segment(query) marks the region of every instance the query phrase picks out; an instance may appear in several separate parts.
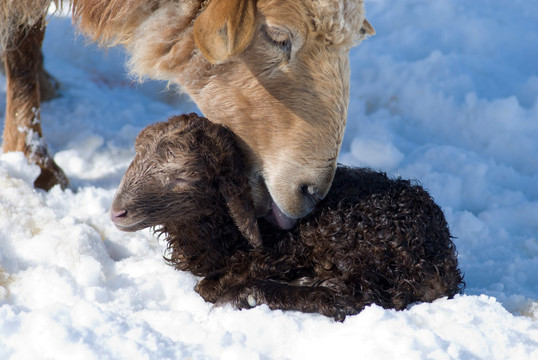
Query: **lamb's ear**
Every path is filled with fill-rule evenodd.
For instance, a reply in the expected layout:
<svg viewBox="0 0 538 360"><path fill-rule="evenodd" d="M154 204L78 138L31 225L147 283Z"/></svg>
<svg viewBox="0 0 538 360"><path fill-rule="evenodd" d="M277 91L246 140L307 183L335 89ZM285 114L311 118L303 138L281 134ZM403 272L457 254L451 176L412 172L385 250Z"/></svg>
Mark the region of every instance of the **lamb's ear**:
<svg viewBox="0 0 538 360"><path fill-rule="evenodd" d="M369 22L367 19L364 19L361 30L361 33L365 34L367 36L371 36L376 34L374 33L376 33L374 28Z"/></svg>
<svg viewBox="0 0 538 360"><path fill-rule="evenodd" d="M253 248L260 248L262 244L261 236L259 230L254 208L250 194L250 189L246 180L239 184L234 176L229 176L225 178L221 178L220 185L220 190L227 204L230 214L233 219L235 224L243 235L249 242Z"/></svg>
<svg viewBox="0 0 538 360"><path fill-rule="evenodd" d="M197 46L211 63L221 63L242 52L250 43L253 37L255 28L256 12L255 0L212 0L207 7L198 17L194 23L194 39Z"/></svg>

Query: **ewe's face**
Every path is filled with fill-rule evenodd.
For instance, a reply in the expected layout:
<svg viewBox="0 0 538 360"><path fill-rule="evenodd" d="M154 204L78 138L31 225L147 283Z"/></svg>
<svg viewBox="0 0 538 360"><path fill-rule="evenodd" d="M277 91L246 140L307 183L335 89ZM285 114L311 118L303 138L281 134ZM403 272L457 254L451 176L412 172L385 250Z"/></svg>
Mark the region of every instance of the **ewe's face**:
<svg viewBox="0 0 538 360"><path fill-rule="evenodd" d="M165 221L173 221L177 219L189 222L189 216L196 208L196 215L201 216L210 208L199 205L207 199L215 199L217 195L212 193L209 177L204 172L203 160L198 151L196 143L180 143L173 138L175 133L156 135L155 127L149 127L142 132L137 139L136 146L136 155L123 177L114 199L110 212L112 220L119 229L125 231L135 231L148 227L163 225ZM195 189L203 188L198 183L204 181L203 191Z"/></svg>
<svg viewBox="0 0 538 360"><path fill-rule="evenodd" d="M217 65L207 67L203 86L187 89L207 117L213 121L226 124L237 134L246 155L255 206L259 216L267 215L283 228L293 226L293 220L309 213L320 199L326 195L333 179L346 121L349 93L349 66L348 53L351 46L359 40L363 21L361 1L344 0L328 6L319 1L260 0L256 2L252 37L247 47L226 61L213 60ZM339 26L337 19L340 19L350 27ZM330 24L320 23L321 18L326 19Z"/></svg>

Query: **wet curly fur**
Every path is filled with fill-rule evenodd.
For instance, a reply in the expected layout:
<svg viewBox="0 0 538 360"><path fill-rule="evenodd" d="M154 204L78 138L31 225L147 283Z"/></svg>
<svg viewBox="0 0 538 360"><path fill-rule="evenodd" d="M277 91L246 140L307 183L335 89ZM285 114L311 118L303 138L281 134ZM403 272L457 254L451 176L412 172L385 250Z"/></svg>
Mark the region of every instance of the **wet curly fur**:
<svg viewBox="0 0 538 360"><path fill-rule="evenodd" d="M295 228L289 231L279 230L263 220L255 218L250 204L248 183L242 164L242 155L235 144L234 135L225 128L192 114L150 126L140 134L136 144L137 154L123 178L111 209L111 216L119 229L132 231L151 226L167 240L169 249L167 261L178 269L203 277L195 289L205 300L219 305L230 304L239 309L266 303L272 309L295 310L320 313L341 321L348 315L357 313L370 303L400 310L415 302L429 302L441 297L452 297L463 290L464 284L457 260L455 247L442 211L422 187L407 180L388 178L385 174L366 169L339 166L331 190L312 213L301 219Z"/></svg>

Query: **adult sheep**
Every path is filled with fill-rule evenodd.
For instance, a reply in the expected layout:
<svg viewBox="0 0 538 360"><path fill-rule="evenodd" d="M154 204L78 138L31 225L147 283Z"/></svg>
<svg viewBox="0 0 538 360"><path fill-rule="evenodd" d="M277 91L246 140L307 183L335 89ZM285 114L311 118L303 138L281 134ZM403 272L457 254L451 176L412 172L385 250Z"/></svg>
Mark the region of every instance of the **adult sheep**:
<svg viewBox="0 0 538 360"><path fill-rule="evenodd" d="M170 251L167 260L177 268L204 278L196 285L196 291L207 301L218 304L230 304L238 308L266 304L272 309L295 310L320 313L342 321L347 315L359 313L366 305L374 303L387 308L403 309L410 303L454 296L463 289L462 277L457 265L456 252L442 211L423 188L401 179L389 179L385 174L363 169L338 167L332 188L312 213L301 219L292 231L279 230L263 220L256 221L241 153L231 131L191 114L146 127L136 139L136 155L124 176L111 206L111 218L120 230L133 231L153 226L166 237Z"/></svg>
<svg viewBox="0 0 538 360"><path fill-rule="evenodd" d="M73 0L74 19L84 33L103 45L123 44L130 56L129 67L134 75L169 81L178 85L191 96L203 113L215 122L227 125L239 136L249 174L257 215L278 219L281 228L291 227L296 219L306 215L327 192L333 178L346 121L349 92L349 50L375 31L364 17L363 0ZM39 111L40 106L38 74L41 64L40 49L44 35L45 15L51 2L58 4L62 0L0 0L0 45L4 50L7 84L7 105L3 141L3 151L23 151L30 160L40 165L42 171L35 185L47 189L56 184L67 185L67 178L50 156L42 135Z"/></svg>

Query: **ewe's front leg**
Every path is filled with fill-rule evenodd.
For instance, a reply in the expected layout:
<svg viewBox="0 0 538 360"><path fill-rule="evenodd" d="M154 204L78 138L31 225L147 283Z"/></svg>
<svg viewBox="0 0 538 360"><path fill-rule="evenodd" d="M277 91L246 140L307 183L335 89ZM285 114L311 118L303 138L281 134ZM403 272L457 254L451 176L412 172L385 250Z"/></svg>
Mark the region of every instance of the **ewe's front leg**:
<svg viewBox="0 0 538 360"><path fill-rule="evenodd" d="M3 138L3 152L22 151L30 162L36 163L41 169L41 173L34 183L36 187L48 190L54 185L59 184L64 188L68 185L68 179L49 154L47 147L42 135L40 112L40 98L39 71L42 63L41 48L44 36L44 26L39 22L33 26L20 26L10 33L4 50L5 70L7 82L6 111Z"/></svg>
<svg viewBox="0 0 538 360"><path fill-rule="evenodd" d="M235 286L228 289L220 296L216 302L217 305L223 305L228 303L239 309L244 308L250 308L258 305L265 304L274 310L278 309L283 310L295 310L308 313L319 313L333 318L337 321L343 321L346 316L358 313L363 308L350 297L340 294L326 287L318 287L300 286L292 285L271 280L263 280L259 279L250 281L245 284Z"/></svg>

